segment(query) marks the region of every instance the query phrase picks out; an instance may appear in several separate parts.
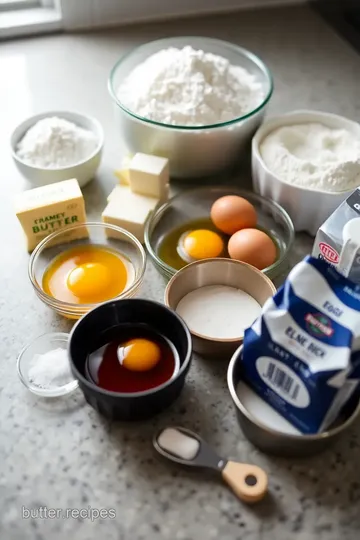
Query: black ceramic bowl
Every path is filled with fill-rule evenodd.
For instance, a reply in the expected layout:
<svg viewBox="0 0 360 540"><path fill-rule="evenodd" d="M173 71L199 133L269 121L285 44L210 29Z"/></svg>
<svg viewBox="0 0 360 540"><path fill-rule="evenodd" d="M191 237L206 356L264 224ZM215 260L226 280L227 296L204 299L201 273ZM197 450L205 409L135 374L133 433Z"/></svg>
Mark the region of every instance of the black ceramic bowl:
<svg viewBox="0 0 360 540"><path fill-rule="evenodd" d="M68 349L71 367L74 376L77 380L87 402L101 414L112 419L123 420L138 420L148 418L168 407L179 395L183 387L186 375L190 366L192 350L190 331L180 317L173 311L161 304L153 301L141 299L123 299L110 301L100 305L88 313L76 323L70 335ZM85 375L85 367L88 354L92 352L102 345L102 335L113 327L131 323L138 324L147 324L164 336L169 339L177 350L180 360L180 369L174 378L155 388L146 391L133 393L121 393L108 391L97 386L88 380Z"/></svg>

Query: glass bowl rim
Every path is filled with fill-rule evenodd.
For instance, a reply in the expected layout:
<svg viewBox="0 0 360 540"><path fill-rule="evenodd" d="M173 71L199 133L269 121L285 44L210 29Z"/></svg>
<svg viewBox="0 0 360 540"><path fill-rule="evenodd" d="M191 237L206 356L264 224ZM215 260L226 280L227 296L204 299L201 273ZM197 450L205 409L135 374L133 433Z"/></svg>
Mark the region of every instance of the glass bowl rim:
<svg viewBox="0 0 360 540"><path fill-rule="evenodd" d="M75 230L84 227L109 228L124 235L129 240L131 244L136 246L141 256L141 262L139 266L140 270L140 275L131 285L131 286L112 299L109 300L126 298L130 294L138 288L142 281L144 276L146 265L146 253L143 247L137 238L125 229L111 224L100 222L86 222L62 229L51 234L43 239L35 248L30 257L28 268L28 275L31 283L39 297L49 306L57 310L62 309L68 314L75 314L77 315L90 310L102 303L76 304L59 300L45 293L42 288L35 279L34 268L37 258L42 253L43 249L48 242L66 232Z"/></svg>
<svg viewBox="0 0 360 540"><path fill-rule="evenodd" d="M261 271L267 274L271 273L274 269L280 266L286 259L293 244L295 237L295 231L293 223L287 211L279 204L271 199L267 199L256 193L247 190L243 190L236 187L228 186L204 186L192 189L185 190L171 198L157 209L150 217L145 226L144 236L146 248L152 260L163 270L168 274L172 276L178 271L164 262L156 253L152 246L150 238L150 230L153 223L157 224L162 216L171 205L175 201L188 194L199 194L204 191L221 192L228 190L230 194L235 194L245 198L249 195L260 203L263 203L269 207L275 209L281 216L285 222L289 233L290 238L284 254L271 265Z"/></svg>
<svg viewBox="0 0 360 540"><path fill-rule="evenodd" d="M219 128L232 125L249 118L263 109L270 99L272 95L274 87L273 78L269 69L265 63L258 56L247 49L239 46L227 41L209 37L195 36L192 35L188 36L175 36L151 41L132 49L121 57L115 64L111 70L108 80L108 90L112 99L123 111L132 117L145 123L163 128L176 130L197 131ZM255 64L267 78L269 85L269 89L262 101L256 108L243 115L227 121L218 123L198 126L187 126L164 123L147 118L137 114L125 106L118 98L113 83L116 72L120 65L134 53L144 51L148 46L163 43L165 45L176 39L191 39L208 41L223 47L236 53L240 56L244 56Z"/></svg>
<svg viewBox="0 0 360 540"><path fill-rule="evenodd" d="M78 382L75 378L66 384L53 389L46 389L40 388L28 381L24 374L24 371L22 367L22 360L24 355L32 345L37 342L37 341L46 337L50 339L52 338L67 344L64 348L66 352L70 334L63 332L46 332L35 337L23 347L18 355L16 366L19 378L23 385L32 393L38 396L52 398L66 396L74 391L79 387Z"/></svg>

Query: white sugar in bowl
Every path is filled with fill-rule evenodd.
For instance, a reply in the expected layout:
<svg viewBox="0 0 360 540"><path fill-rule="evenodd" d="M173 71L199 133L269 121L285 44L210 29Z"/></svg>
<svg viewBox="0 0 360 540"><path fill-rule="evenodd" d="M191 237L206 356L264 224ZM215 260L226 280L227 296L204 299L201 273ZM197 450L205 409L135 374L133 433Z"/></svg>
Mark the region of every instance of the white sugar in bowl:
<svg viewBox="0 0 360 540"><path fill-rule="evenodd" d="M104 133L101 125L96 119L89 116L74 112L64 111L48 111L33 116L20 123L14 130L10 139L10 143L13 160L20 173L35 187L63 181L74 178L78 180L80 187L85 186L89 181L93 179L100 164L104 141ZM80 160L68 166L54 167L43 167L30 164L29 161L19 156L18 151L18 145L30 128L31 128L41 120L54 117L60 118L72 123L79 127L92 133L96 141L92 150Z"/></svg>

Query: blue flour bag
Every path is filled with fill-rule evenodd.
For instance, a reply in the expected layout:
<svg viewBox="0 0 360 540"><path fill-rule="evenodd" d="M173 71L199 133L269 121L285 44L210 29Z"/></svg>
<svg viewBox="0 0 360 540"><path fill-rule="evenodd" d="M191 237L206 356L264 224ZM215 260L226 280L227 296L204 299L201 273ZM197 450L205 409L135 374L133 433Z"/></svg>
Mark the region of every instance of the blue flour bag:
<svg viewBox="0 0 360 540"><path fill-rule="evenodd" d="M360 368L360 287L339 273L324 261L308 256L292 270L282 288L263 306L261 315L245 333L243 353L243 369L244 379L253 390L278 412L302 432L309 434L323 431L335 420L345 403L359 390Z"/></svg>

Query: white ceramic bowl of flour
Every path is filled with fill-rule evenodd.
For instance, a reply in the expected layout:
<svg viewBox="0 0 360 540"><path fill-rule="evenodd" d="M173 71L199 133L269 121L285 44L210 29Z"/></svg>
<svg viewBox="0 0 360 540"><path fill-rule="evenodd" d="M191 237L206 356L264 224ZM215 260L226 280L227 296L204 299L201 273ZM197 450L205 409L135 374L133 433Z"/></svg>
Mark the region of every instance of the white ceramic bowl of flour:
<svg viewBox="0 0 360 540"><path fill-rule="evenodd" d="M271 74L261 60L249 51L228 42L202 37L187 36L157 40L136 48L117 62L111 72L108 85L114 105L118 130L129 151L160 155L169 159L171 177L192 178L215 174L229 167L241 157L257 128L261 123L273 90Z"/></svg>
<svg viewBox="0 0 360 540"><path fill-rule="evenodd" d="M360 149L360 125L343 117L325 112L304 110L291 112L268 120L258 130L252 140L252 175L254 190L258 193L273 200L282 206L290 215L296 231L305 231L314 236L319 227L329 216L349 195L357 187L358 174L360 170L360 153L357 161L357 145ZM301 131L287 130L294 126L301 126ZM275 147L264 149L267 140ZM355 149L349 153L350 142ZM320 124L328 129L321 132ZM280 142L279 147L275 148L276 141ZM274 166L270 163L273 156Z"/></svg>
<svg viewBox="0 0 360 540"><path fill-rule="evenodd" d="M13 160L21 173L33 186L41 186L73 178L78 180L80 187L84 186L93 179L100 164L104 140L104 136L102 126L95 118L74 112L62 111L48 111L28 118L16 127L11 136L10 143ZM76 126L76 130L70 133L66 132L56 133L56 129L61 130L61 126L53 126L51 138L56 137L55 145L47 134L49 130L44 128L37 133L33 140L27 141L25 148L28 152L28 158L25 152L20 150L24 140L25 135L41 121L55 118L63 120ZM67 160L67 147L68 146L69 157L68 161L69 165L64 165ZM84 139L84 134L89 136Z"/></svg>

